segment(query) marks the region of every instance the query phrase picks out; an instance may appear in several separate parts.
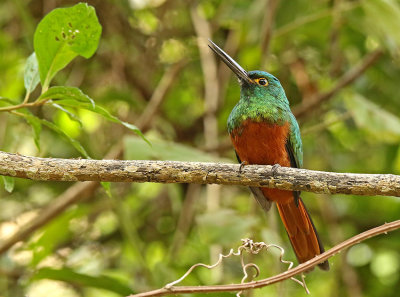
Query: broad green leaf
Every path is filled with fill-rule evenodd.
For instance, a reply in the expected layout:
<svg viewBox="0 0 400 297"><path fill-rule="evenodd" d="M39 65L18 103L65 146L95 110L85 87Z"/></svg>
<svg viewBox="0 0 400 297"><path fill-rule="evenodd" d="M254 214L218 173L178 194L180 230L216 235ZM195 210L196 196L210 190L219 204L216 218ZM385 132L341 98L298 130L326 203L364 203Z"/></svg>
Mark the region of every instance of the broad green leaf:
<svg viewBox="0 0 400 297"><path fill-rule="evenodd" d="M363 31L368 32L368 35L376 36L387 48L397 55L397 51L400 46L400 7L398 1L388 0L380 0L378 1L362 1L361 4L366 14L365 21L365 25Z"/></svg>
<svg viewBox="0 0 400 297"><path fill-rule="evenodd" d="M29 113L29 115L27 112L27 117L25 118L28 123L32 128L34 135L34 141L37 148L40 152L40 135L42 128L41 119Z"/></svg>
<svg viewBox="0 0 400 297"><path fill-rule="evenodd" d="M63 281L75 285L73 286L92 287L99 288L114 292L123 296L131 295L134 292L129 287L118 280L108 276L92 276L76 272L74 270L67 268L56 269L50 268L41 268L32 278L36 280L41 279L49 279Z"/></svg>
<svg viewBox="0 0 400 297"><path fill-rule="evenodd" d="M43 119L41 119L40 122L61 136L65 139L78 151L82 154L85 158L90 159L90 157L82 145L76 140L67 135L63 130L58 127L58 126L51 122Z"/></svg>
<svg viewBox="0 0 400 297"><path fill-rule="evenodd" d="M358 94L355 94L350 97L345 98L346 105L351 112L357 125L372 135L375 139L391 143L397 143L400 139L400 118Z"/></svg>
<svg viewBox="0 0 400 297"><path fill-rule="evenodd" d="M68 115L69 119L70 119L79 123L80 127L82 127L82 123L78 116L72 112L59 105L55 103L52 103L52 106L62 111L66 114Z"/></svg>
<svg viewBox="0 0 400 297"><path fill-rule="evenodd" d="M79 152L86 158L90 159L90 157L82 145L76 140L72 138L56 125L53 123L44 119L41 119L36 117L27 111L22 110L22 112L23 116L32 127L34 131L35 139L35 143L39 150L40 148L39 141L41 129L41 125L43 125L49 128L61 136L65 139Z"/></svg>
<svg viewBox="0 0 400 297"><path fill-rule="evenodd" d="M80 205L70 209L60 214L40 229L40 231L29 244L29 249L32 250L33 255L30 264L35 267L44 259L54 251L58 246L64 242L68 241L73 235L71 228L69 228L71 220L75 219L79 219L87 216L91 209L85 206ZM64 232L59 232L61 228Z"/></svg>
<svg viewBox="0 0 400 297"><path fill-rule="evenodd" d="M97 49L102 29L95 12L95 9L85 3L80 3L72 7L66 8L58 8L53 10L43 18L37 27L34 36L34 48L37 58L39 66L40 80L45 90L47 88L55 74L62 69L73 59L79 55L89 59L94 54Z"/></svg>
<svg viewBox="0 0 400 297"><path fill-rule="evenodd" d="M96 106L93 100L88 96L82 92L79 88L73 87L68 87L56 86L48 89L44 94L40 96L40 100L50 99L57 100L57 105L63 105L68 107L77 108L81 108L86 109L101 115L108 120L117 123L121 124L134 132L143 138L147 142L140 130L134 125L120 120L116 117L112 115L105 109L99 106Z"/></svg>
<svg viewBox="0 0 400 297"><path fill-rule="evenodd" d="M0 107L4 107L18 104L18 103L11 99L4 97L0 97Z"/></svg>
<svg viewBox="0 0 400 297"><path fill-rule="evenodd" d="M95 102L88 96L82 92L79 88L73 87L56 86L50 88L43 94L39 97L39 100L58 99L69 99L78 101L83 102L87 102L91 104L94 109L95 107Z"/></svg>
<svg viewBox="0 0 400 297"><path fill-rule="evenodd" d="M27 93L31 93L36 87L40 81L38 64L35 52L31 54L27 60L25 67L24 76L24 82L25 88Z"/></svg>
<svg viewBox="0 0 400 297"><path fill-rule="evenodd" d="M134 132L138 135L149 144L151 143L144 137L144 136L140 130L135 125L122 121L116 117L112 115L104 108L97 105L93 106L93 105L86 102L78 102L72 98L70 100L67 95L64 97L67 99L56 100L57 104L68 107L76 108L80 108L92 111L102 116L109 121L121 124L127 128Z"/></svg>
<svg viewBox="0 0 400 297"><path fill-rule="evenodd" d="M14 188L15 180L13 177L7 176L2 176L2 178L4 185L6 191L10 193L12 192Z"/></svg>

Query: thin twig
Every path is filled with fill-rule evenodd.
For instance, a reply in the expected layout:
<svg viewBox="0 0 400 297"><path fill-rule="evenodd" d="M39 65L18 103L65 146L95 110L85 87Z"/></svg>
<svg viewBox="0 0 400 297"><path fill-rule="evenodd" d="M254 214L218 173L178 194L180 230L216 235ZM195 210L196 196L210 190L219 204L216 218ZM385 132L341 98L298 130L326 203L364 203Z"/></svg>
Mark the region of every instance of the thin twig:
<svg viewBox="0 0 400 297"><path fill-rule="evenodd" d="M93 181L179 183L214 184L237 185L276 188L284 190L296 190L316 193L366 195L400 196L400 176L391 174L364 174L325 172L287 167L275 167L268 165L247 165L239 171L240 164L188 162L171 161L125 160L103 160L69 159L46 158L30 157L12 153L0 152L0 175L12 176L22 178L45 181Z"/></svg>
<svg viewBox="0 0 400 297"><path fill-rule="evenodd" d="M275 244L267 244L263 242L253 242L253 240L247 238L242 240L242 245L238 248L236 252L232 249L230 249L229 253L225 255L221 253L218 256L218 260L213 264L209 265L201 263L198 263L191 266L182 277L166 285L164 288L169 289L180 283L191 274L194 269L198 267L203 267L208 269L212 269L222 264L224 258L228 258L232 256L240 256L240 258L243 274L244 275L241 281L241 284L245 283L245 281L249 276L247 270L252 267L256 272L253 277L258 277L260 273L260 268L254 263L244 263L244 252L251 254L259 254L263 250L267 251L271 248L277 248L280 252L279 261L284 264L288 264L287 270L291 269L294 264L292 261L284 260L285 250L281 247ZM308 289L306 285L303 276L301 281L293 277L290 278L298 283L309 293ZM239 296L243 291L239 291L235 296Z"/></svg>
<svg viewBox="0 0 400 297"><path fill-rule="evenodd" d="M205 42L207 40L212 38L212 32L211 27L207 20L199 14L197 5L192 5L190 9L191 17L197 37L198 46L200 55L200 60L203 74L204 88L204 116L203 114L204 139L205 147L208 148L217 146L219 142L218 135L218 122L217 115L219 95L218 69L214 54L209 49ZM220 187L216 185L206 185L206 203L207 211L209 212L218 211L220 204ZM220 253L221 255L222 248L219 244L214 244L209 247L210 259L216 259ZM219 265L218 269L214 270L213 279L216 280L221 279L223 267Z"/></svg>
<svg viewBox="0 0 400 297"><path fill-rule="evenodd" d="M50 99L46 99L42 100L37 100L33 102L24 102L20 104L8 106L2 107L0 107L0 112L10 111L28 107L35 107L40 106L46 104L49 100Z"/></svg>
<svg viewBox="0 0 400 297"><path fill-rule="evenodd" d="M397 220L366 231L355 236L335 246L329 250L321 254L306 262L301 264L294 268L274 276L265 279L242 284L221 285L207 286L184 286L165 288L155 290L143 293L135 294L127 297L137 297L160 296L181 294L188 293L199 293L226 292L239 291L265 287L266 286L283 281L301 273L308 271L320 263L321 263L343 250L361 242L369 238L398 229L400 228L400 220Z"/></svg>

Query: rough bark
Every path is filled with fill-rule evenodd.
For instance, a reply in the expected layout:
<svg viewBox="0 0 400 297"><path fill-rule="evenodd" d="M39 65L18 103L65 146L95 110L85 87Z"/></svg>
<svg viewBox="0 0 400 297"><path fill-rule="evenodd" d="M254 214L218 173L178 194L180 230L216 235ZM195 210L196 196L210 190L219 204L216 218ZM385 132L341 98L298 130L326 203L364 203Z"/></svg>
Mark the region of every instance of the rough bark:
<svg viewBox="0 0 400 297"><path fill-rule="evenodd" d="M239 172L239 165L235 164L164 161L131 160L133 161L42 158L32 157L4 152L0 152L0 175L3 175L42 181L95 181L130 182L184 183L259 186L289 190L298 190L318 193L368 195L396 196L400 197L400 176L389 174L362 174L326 172L292 168L255 165L246 165Z"/></svg>

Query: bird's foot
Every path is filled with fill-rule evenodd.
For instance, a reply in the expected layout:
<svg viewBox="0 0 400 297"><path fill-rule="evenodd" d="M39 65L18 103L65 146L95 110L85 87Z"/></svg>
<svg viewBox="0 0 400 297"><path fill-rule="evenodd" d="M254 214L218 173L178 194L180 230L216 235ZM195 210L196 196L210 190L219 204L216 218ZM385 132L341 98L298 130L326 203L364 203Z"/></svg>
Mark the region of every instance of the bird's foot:
<svg viewBox="0 0 400 297"><path fill-rule="evenodd" d="M249 165L250 164L246 161L242 161L244 162L241 162L239 169L239 173L242 173L242 170L245 165Z"/></svg>
<svg viewBox="0 0 400 297"><path fill-rule="evenodd" d="M277 170L282 166L279 164L274 164L273 166L272 164L272 168L271 172L272 170L272 175L275 176L277 172Z"/></svg>

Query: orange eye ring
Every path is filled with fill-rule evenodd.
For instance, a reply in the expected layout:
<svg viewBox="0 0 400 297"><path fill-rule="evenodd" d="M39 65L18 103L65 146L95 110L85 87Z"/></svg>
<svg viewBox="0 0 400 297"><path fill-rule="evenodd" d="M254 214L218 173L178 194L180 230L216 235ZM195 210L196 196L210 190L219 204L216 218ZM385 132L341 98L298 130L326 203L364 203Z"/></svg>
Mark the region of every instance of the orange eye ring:
<svg viewBox="0 0 400 297"><path fill-rule="evenodd" d="M258 78L254 80L256 83L262 86L267 86L268 84L268 82L266 78Z"/></svg>

